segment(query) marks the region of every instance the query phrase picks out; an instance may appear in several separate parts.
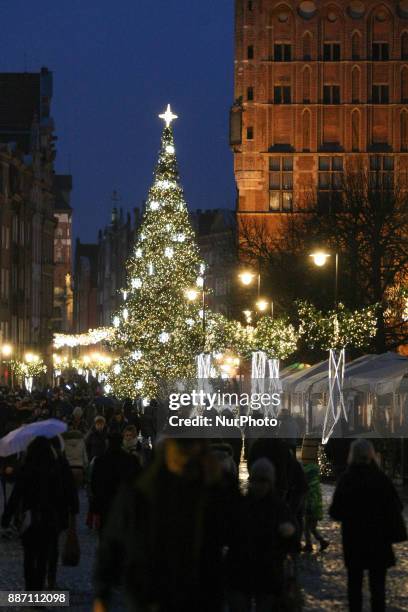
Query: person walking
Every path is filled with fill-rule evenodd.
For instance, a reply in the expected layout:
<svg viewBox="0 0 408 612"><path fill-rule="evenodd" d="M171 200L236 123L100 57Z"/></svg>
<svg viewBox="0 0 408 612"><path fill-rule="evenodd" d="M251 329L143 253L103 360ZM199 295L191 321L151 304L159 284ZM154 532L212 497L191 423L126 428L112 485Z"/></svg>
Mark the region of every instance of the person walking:
<svg viewBox="0 0 408 612"><path fill-rule="evenodd" d="M108 448L103 454L95 459L92 470L90 488L91 501L90 506L90 511L99 518L96 521L102 531L103 530L111 508L121 484L131 480L139 474L141 468L139 459L134 455L129 453L122 449L122 436L119 434L110 434L108 438Z"/></svg>
<svg viewBox="0 0 408 612"><path fill-rule="evenodd" d="M387 569L395 564L396 559L391 544L408 539L402 515L402 504L391 481L381 470L376 461L375 451L371 442L364 439L354 440L350 448L349 462L348 468L341 477L337 485L329 511L330 516L336 521L341 521L344 560L348 576L348 599L350 612L362 612L362 586L364 571L368 569L371 598L371 608L373 612L384 612L386 608L386 577Z"/></svg>
<svg viewBox="0 0 408 612"><path fill-rule="evenodd" d="M94 458L102 455L107 450L107 439L108 435L107 432L106 421L104 417L100 415L97 415L94 420L94 424L85 436L85 442L88 460L90 464Z"/></svg>
<svg viewBox="0 0 408 612"><path fill-rule="evenodd" d="M108 609L113 588L119 584L123 584L129 611L142 612L221 612L222 600L222 549L225 544L224 529L226 518L234 514L234 508L229 505L224 495L225 489L213 480L211 472L214 458L209 454L207 441L203 440L180 438L176 439L166 438L158 448L154 462L139 479L130 486L122 487L102 536L96 564L94 612L104 612ZM217 478L222 473L216 470Z"/></svg>
<svg viewBox="0 0 408 612"><path fill-rule="evenodd" d="M21 535L24 552L24 568L25 590L30 591L40 591L44 589L47 571L50 561L53 562L57 548L57 541L61 526L61 510L64 497L59 467L48 439L41 437L37 437L32 441L27 450L24 464L18 474L15 486L8 502L2 518L2 527L8 528L12 517L22 511Z"/></svg>
<svg viewBox="0 0 408 612"><path fill-rule="evenodd" d="M292 551L295 544L296 534L295 520L288 506L280 497L275 487L275 468L267 458L261 458L254 462L250 470L248 495L243 497L237 512L231 517L232 527L232 534L226 561L227 587L227 598L230 612L250 612L252 608L252 599L255 598L257 612L268 612L279 609L284 593L284 560L288 552Z"/></svg>
<svg viewBox="0 0 408 612"><path fill-rule="evenodd" d="M310 553L313 552L312 535L320 543L320 551L323 552L330 544L319 531L317 527L319 521L323 519L323 507L321 486L320 479L320 472L318 464L318 451L319 445L317 439L304 439L302 446L302 453L301 457L304 471L307 483L307 490L305 499L304 518L304 529L305 541L304 552Z"/></svg>

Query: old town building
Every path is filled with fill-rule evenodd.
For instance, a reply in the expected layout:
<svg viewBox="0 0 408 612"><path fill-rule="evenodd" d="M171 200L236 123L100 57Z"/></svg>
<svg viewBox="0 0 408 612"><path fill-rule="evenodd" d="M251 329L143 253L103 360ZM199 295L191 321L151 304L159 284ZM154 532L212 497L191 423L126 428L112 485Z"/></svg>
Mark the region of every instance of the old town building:
<svg viewBox="0 0 408 612"><path fill-rule="evenodd" d="M1 343L12 344L14 356L22 356L26 350L34 350L47 360L51 351L53 303L53 249L55 222L54 213L53 168L55 155L54 142L54 126L50 111L52 92L52 73L43 67L39 73L0 73L0 220L1 238L0 261L0 321Z"/></svg>
<svg viewBox="0 0 408 612"><path fill-rule="evenodd" d="M213 209L203 211L199 209L190 213L191 221L196 234L196 238L201 256L206 265L205 281L206 295L206 304L212 311L221 313L228 316L232 315L234 297L233 293L234 281L238 273L237 266L236 231L235 219L232 211L225 209Z"/></svg>
<svg viewBox="0 0 408 612"><path fill-rule="evenodd" d="M70 198L72 189L72 175L54 175L54 185L55 201L54 212L57 223L54 240L54 305L53 328L55 332L62 332L66 333L72 331L73 317L73 298L72 283L71 279L72 275L72 210L70 202Z"/></svg>
<svg viewBox="0 0 408 612"><path fill-rule="evenodd" d="M98 233L98 295L97 300L99 325L108 326L112 324L112 319L123 299L121 291L126 285L127 270L126 263L132 254L137 230L140 224L140 212L138 208L133 209L133 220L130 213L124 215L123 210L114 206L112 210L110 224ZM114 192L113 198L115 202L116 195Z"/></svg>
<svg viewBox="0 0 408 612"><path fill-rule="evenodd" d="M408 0L348 0L340 3L329 0L302 1L298 0L236 0L235 101L231 113L230 138L234 153L235 174L238 190L237 212L239 220L250 219L265 220L270 228L289 211L303 210L311 204L326 207L338 196L342 181L342 173L359 166L387 181L406 172L408 164Z"/></svg>

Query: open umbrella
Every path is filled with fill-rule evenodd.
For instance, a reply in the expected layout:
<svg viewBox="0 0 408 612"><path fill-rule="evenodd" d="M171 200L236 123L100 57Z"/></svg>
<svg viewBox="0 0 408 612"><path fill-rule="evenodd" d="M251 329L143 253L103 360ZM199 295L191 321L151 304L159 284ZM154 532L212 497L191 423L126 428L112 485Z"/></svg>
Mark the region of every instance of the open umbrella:
<svg viewBox="0 0 408 612"><path fill-rule="evenodd" d="M66 431L67 429L67 424L57 419L46 419L48 420L39 421L22 426L17 429L10 432L4 437L0 439L0 457L4 457L19 453L24 451L35 437L42 436L47 438L51 438Z"/></svg>

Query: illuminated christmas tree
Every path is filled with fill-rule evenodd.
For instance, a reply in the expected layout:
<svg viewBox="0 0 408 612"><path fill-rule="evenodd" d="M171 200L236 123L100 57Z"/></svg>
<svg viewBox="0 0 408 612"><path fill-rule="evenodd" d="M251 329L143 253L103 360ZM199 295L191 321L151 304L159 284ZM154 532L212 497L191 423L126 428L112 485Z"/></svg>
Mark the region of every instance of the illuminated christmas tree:
<svg viewBox="0 0 408 612"><path fill-rule="evenodd" d="M119 355L108 378L108 389L120 397L156 397L164 381L188 378L195 375L195 357L203 348L202 314L200 301L204 280L204 268L200 258L179 178L172 126L172 121L177 118L168 106L166 112L160 116L165 122L161 140L161 147L152 185L147 198L145 211L132 257L128 263L128 283L123 292L123 307L113 319L114 335L112 345Z"/></svg>

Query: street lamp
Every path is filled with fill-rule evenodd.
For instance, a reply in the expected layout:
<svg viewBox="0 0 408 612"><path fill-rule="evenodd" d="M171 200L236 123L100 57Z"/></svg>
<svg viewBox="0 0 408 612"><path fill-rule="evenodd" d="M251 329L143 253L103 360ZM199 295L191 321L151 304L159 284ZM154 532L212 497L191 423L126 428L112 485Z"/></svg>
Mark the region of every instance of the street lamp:
<svg viewBox="0 0 408 612"><path fill-rule="evenodd" d="M260 273L256 274L250 271L246 270L244 270L238 275L243 285L248 286L252 284L253 280L257 277L258 289L258 299L260 295Z"/></svg>
<svg viewBox="0 0 408 612"><path fill-rule="evenodd" d="M327 262L331 256L331 254L323 251L317 251L309 255L312 257L314 264L319 267L324 267ZM334 298L334 302L336 308L338 304L338 282L339 260L339 256L337 251L335 254L335 275Z"/></svg>
<svg viewBox="0 0 408 612"><path fill-rule="evenodd" d="M3 344L1 348L1 353L4 358L10 357L13 351L13 347L9 344Z"/></svg>
<svg viewBox="0 0 408 612"><path fill-rule="evenodd" d="M266 312L270 304L271 310L271 315L273 318L274 305L272 300L270 303L266 300L261 298L256 302L256 306L259 312Z"/></svg>
<svg viewBox="0 0 408 612"><path fill-rule="evenodd" d="M185 292L185 294L186 298L190 301L194 301L197 299L198 295L198 291L195 289L187 289Z"/></svg>
<svg viewBox="0 0 408 612"><path fill-rule="evenodd" d="M39 356L33 353L32 353L29 352L25 354L24 358L27 364L28 363L34 363L39 361Z"/></svg>

